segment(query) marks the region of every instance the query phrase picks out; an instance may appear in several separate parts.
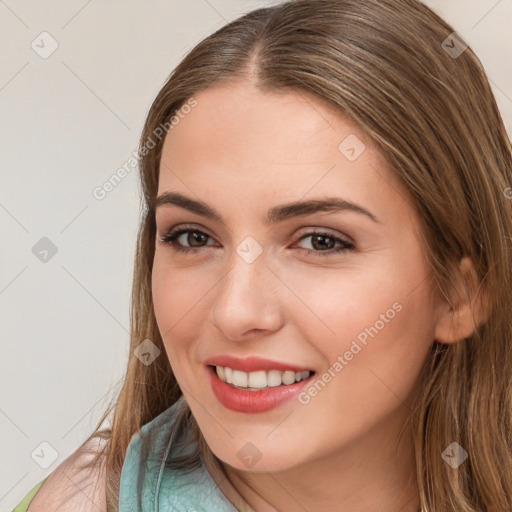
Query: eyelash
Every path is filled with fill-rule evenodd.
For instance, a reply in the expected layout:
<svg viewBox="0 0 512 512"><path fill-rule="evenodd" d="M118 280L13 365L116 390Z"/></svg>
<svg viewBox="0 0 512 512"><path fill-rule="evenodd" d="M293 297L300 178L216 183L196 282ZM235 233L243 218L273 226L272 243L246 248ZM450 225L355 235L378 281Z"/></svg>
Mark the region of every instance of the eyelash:
<svg viewBox="0 0 512 512"><path fill-rule="evenodd" d="M326 232L315 231L302 235L297 242L309 237L317 235L322 235L332 239L336 242L340 242L343 246L336 249L330 249L325 251L321 251L313 249L308 249L298 248L302 251L309 255L313 254L323 257L329 256L335 254L344 253L355 249L354 245L341 238ZM206 246L193 248L180 246L175 242L182 234L191 232L203 234L212 239L212 237L200 230L185 227L177 229L173 229L163 236L159 238L160 242L171 247L174 251L184 253L192 253L209 246Z"/></svg>

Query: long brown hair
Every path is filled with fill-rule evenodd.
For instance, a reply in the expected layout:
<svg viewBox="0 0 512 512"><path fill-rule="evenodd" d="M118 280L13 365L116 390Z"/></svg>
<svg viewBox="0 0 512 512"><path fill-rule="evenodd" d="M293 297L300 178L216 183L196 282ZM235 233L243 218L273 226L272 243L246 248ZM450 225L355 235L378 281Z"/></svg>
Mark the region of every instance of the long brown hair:
<svg viewBox="0 0 512 512"><path fill-rule="evenodd" d="M417 403L411 415L416 453L418 486L423 511L500 512L512 509L512 260L511 256L512 202L507 193L512 185L511 145L483 67L470 47L464 49L451 26L417 0L298 0L256 10L224 26L194 47L174 70L152 104L140 140L139 150L142 192L142 213L137 242L131 308L131 353L122 389L84 445L97 436L107 440L96 462L103 458L106 467L108 512L117 510L120 474L127 446L133 434L183 396L166 357L159 357L150 365L143 365L132 353L143 340L149 339L166 354L153 312L151 276L155 245L155 218L152 203L157 195L160 158L164 139L157 132L196 94L208 87L247 78L264 91L294 90L311 92L351 119L377 143L413 201L422 225L425 250L437 287L446 298L459 279L459 261L467 255L475 265L481 292L485 291L490 313L484 325L476 326L472 336L448 345L435 340L420 379ZM176 428L191 441L198 440L202 450L209 450L187 405ZM442 452L455 441L469 453L469 459L455 471L442 459ZM197 454L177 463L185 470L198 462ZM100 430L102 423L114 411L111 428Z"/></svg>

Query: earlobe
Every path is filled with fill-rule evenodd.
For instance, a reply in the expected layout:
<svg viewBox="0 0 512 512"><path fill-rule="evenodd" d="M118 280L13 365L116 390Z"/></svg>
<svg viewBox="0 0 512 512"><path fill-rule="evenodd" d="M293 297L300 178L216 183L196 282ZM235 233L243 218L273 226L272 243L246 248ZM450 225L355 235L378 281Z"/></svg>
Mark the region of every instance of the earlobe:
<svg viewBox="0 0 512 512"><path fill-rule="evenodd" d="M469 257L463 257L459 266L460 275L456 277L457 286L453 289L449 299L445 298L445 302L439 309L439 316L435 332L435 339L439 342L449 344L465 339L472 335L479 326L485 322L488 316L483 284L479 282L473 263Z"/></svg>

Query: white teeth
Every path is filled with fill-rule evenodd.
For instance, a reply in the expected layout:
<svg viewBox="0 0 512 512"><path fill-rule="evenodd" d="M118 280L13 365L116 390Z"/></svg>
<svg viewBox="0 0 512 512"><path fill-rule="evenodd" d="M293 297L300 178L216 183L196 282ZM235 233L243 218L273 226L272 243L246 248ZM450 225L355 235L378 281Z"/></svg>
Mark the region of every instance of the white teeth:
<svg viewBox="0 0 512 512"><path fill-rule="evenodd" d="M233 371L231 368L227 367L224 368L225 382L232 384L233 382Z"/></svg>
<svg viewBox="0 0 512 512"><path fill-rule="evenodd" d="M233 370L233 385L240 387L247 387L248 379L248 374L244 372L237 370Z"/></svg>
<svg viewBox="0 0 512 512"><path fill-rule="evenodd" d="M263 369L262 371L252 372L249 373L248 382L248 387L257 388L263 388L267 386L267 378L266 373Z"/></svg>
<svg viewBox="0 0 512 512"><path fill-rule="evenodd" d="M249 373L227 367L222 367L216 366L216 373L221 380L236 387L245 388L249 390L256 390L283 385L289 385L308 378L313 372L306 370L301 372L297 372L289 370L285 371L274 370L266 371L262 370Z"/></svg>
<svg viewBox="0 0 512 512"><path fill-rule="evenodd" d="M271 370L268 372L267 379L267 385L270 387L274 387L278 386L282 384L282 377L281 379L282 372L277 370Z"/></svg>
<svg viewBox="0 0 512 512"><path fill-rule="evenodd" d="M293 371L285 371L282 377L282 380L283 384L288 385L289 385L295 382L295 372Z"/></svg>

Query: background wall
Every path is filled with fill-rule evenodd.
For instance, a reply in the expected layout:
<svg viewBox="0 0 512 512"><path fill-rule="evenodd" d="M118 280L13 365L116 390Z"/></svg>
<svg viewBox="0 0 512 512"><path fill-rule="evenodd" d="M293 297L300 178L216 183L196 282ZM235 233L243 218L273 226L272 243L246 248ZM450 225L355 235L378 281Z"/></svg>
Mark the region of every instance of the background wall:
<svg viewBox="0 0 512 512"><path fill-rule="evenodd" d="M101 198L97 191L133 155L147 110L171 70L196 42L242 13L276 2L239 0L107 0L79 0L32 2L25 0L0 0L0 134L2 163L0 169L0 309L0 510L10 511L28 491L73 452L93 428L108 400L118 391L128 357L129 329L129 303L139 203L136 169L131 168L124 180ZM426 2L449 21L479 55L489 75L508 130L512 135L512 0L430 0Z"/></svg>

